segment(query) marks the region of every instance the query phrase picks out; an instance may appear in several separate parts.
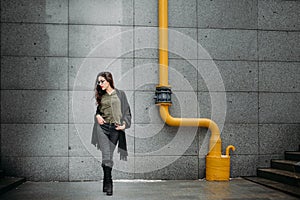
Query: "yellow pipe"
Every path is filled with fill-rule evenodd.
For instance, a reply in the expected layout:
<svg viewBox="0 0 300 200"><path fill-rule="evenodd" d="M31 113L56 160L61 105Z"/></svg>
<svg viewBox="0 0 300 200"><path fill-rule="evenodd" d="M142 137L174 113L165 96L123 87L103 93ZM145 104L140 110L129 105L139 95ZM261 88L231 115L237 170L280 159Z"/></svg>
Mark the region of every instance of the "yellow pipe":
<svg viewBox="0 0 300 200"><path fill-rule="evenodd" d="M160 87L165 86L169 87L168 82L168 11L168 1L159 1L159 85L156 87Z"/></svg>
<svg viewBox="0 0 300 200"><path fill-rule="evenodd" d="M202 118L175 118L170 115L169 110L170 103L159 103L160 109L160 113L161 117L165 123L171 126L191 126L206 127L210 129L211 135L208 154L206 157L206 180L229 180L230 168L230 160L229 151L230 149L235 150L234 146L231 145L226 148L226 155L221 155L221 144L220 131L216 123L210 119ZM159 83L156 88L163 87L170 87L168 83L168 0L159 0Z"/></svg>

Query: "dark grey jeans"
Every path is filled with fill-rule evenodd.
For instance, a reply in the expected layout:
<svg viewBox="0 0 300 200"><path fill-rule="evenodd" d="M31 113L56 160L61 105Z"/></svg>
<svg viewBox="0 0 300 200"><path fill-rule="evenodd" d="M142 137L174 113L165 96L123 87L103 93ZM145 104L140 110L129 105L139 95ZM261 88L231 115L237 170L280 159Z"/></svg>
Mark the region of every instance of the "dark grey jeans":
<svg viewBox="0 0 300 200"><path fill-rule="evenodd" d="M102 150L102 165L108 166L108 167L112 168L113 164L113 154L116 147L116 145L119 139L119 131L121 130L116 130L114 125L104 124L99 126L102 128L103 132L100 136L101 140L100 139L101 143L100 145Z"/></svg>

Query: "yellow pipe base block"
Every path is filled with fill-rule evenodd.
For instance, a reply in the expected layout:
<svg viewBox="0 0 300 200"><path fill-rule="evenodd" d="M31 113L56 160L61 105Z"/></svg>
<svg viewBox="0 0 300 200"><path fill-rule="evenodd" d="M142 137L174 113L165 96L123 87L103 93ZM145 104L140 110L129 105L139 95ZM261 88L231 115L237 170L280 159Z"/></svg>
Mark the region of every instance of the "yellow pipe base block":
<svg viewBox="0 0 300 200"><path fill-rule="evenodd" d="M229 181L230 175L230 158L229 156L225 156L217 157L206 156L206 180L209 181Z"/></svg>

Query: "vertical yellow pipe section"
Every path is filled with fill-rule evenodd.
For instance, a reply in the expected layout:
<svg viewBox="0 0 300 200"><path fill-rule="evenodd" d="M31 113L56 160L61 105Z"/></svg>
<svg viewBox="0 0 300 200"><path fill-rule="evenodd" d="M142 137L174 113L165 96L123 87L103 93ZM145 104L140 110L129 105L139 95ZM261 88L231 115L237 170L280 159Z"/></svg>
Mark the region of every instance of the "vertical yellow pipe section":
<svg viewBox="0 0 300 200"><path fill-rule="evenodd" d="M162 102L157 104L160 106L160 114L165 123L171 126L191 126L206 127L210 129L211 133L209 148L209 152L206 158L206 180L229 180L230 169L230 160L229 151L230 149L234 150L234 148L231 144L226 150L226 155L221 155L221 144L220 131L216 123L209 119L203 118L175 118L170 115L169 111L169 107L172 103L164 103ZM157 88L165 87L170 88L168 81L168 0L159 0L159 83L157 86Z"/></svg>
<svg viewBox="0 0 300 200"><path fill-rule="evenodd" d="M168 2L169 1L165 0L163 1L159 1L159 83L158 87L162 87L164 86L169 87L168 82L168 12L166 12L168 9Z"/></svg>

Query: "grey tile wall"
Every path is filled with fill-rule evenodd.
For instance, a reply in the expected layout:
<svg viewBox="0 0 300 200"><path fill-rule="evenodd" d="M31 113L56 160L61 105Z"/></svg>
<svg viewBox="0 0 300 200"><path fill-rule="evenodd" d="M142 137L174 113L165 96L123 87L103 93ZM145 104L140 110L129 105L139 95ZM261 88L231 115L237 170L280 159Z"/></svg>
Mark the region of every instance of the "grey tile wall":
<svg viewBox="0 0 300 200"><path fill-rule="evenodd" d="M119 26L107 26L85 25L69 25L69 56L72 57L129 57L133 54L125 55L133 51L133 32L132 28Z"/></svg>
<svg viewBox="0 0 300 200"><path fill-rule="evenodd" d="M115 24L124 25L133 25L133 0L117 0L107 1L85 0L69 0L69 23L76 24L100 24L117 25Z"/></svg>
<svg viewBox="0 0 300 200"><path fill-rule="evenodd" d="M2 153L7 156L18 156L27 157L34 156L32 157L41 156L50 156L55 157L64 156L68 156L68 125L64 124L3 124L1 126L1 132L3 137L1 147L2 145Z"/></svg>
<svg viewBox="0 0 300 200"><path fill-rule="evenodd" d="M198 77L198 91L208 91L207 86L209 83L216 84L216 74L209 72L211 71L210 67L214 65L218 71L216 71L220 74L222 82L225 88L225 91L241 91L239 92L251 91L253 92L258 91L258 66L257 62L253 61L218 61L198 60L198 70L200 74ZM209 91L215 92L213 86Z"/></svg>
<svg viewBox="0 0 300 200"><path fill-rule="evenodd" d="M278 92L300 92L300 83L299 76L300 72L299 63L297 62L261 62L259 63L260 67L260 71L259 73L260 81L259 90L261 91Z"/></svg>
<svg viewBox="0 0 300 200"><path fill-rule="evenodd" d="M135 174L135 178L140 179L177 179L197 179L198 175L198 169L197 171L198 161L197 156L182 156L178 159L173 157L165 156L164 157L158 156L149 156L145 157L135 157L135 167L139 169L135 171L141 171L151 170L151 172L137 173ZM165 163L168 166L163 167ZM153 172L152 169L156 169ZM168 165L167 163L172 163Z"/></svg>
<svg viewBox="0 0 300 200"><path fill-rule="evenodd" d="M212 59L231 60L257 60L257 31L251 30L240 30L206 29L198 29L198 42L203 48L207 50L210 55ZM202 56L199 51L198 55L198 59L203 59L203 54Z"/></svg>
<svg viewBox="0 0 300 200"><path fill-rule="evenodd" d="M68 75L68 59L65 57L11 57L3 56L1 59L1 89L12 89L29 90L38 89L65 90L67 89Z"/></svg>
<svg viewBox="0 0 300 200"><path fill-rule="evenodd" d="M58 124L63 123L68 123L68 95L66 91L36 90L1 90L1 117L2 123L54 123Z"/></svg>
<svg viewBox="0 0 300 200"><path fill-rule="evenodd" d="M2 156L2 169L7 173L14 176L21 177L25 177L29 180L36 181L64 181L68 180L69 171L68 168L68 157L14 157Z"/></svg>
<svg viewBox="0 0 300 200"><path fill-rule="evenodd" d="M40 24L31 24L1 23L1 55L31 56L67 56L68 52L68 25Z"/></svg>
<svg viewBox="0 0 300 200"><path fill-rule="evenodd" d="M300 121L300 105L298 101L300 97L300 93L260 93L259 102L260 102L259 117L259 122L262 123L276 123L274 124L281 123L299 123Z"/></svg>
<svg viewBox="0 0 300 200"><path fill-rule="evenodd" d="M298 1L289 1L263 0L259 0L258 3L258 28L260 29L279 30L300 30L300 21L299 23L300 12L299 14L300 5Z"/></svg>
<svg viewBox="0 0 300 200"><path fill-rule="evenodd" d="M259 146L259 150L260 154L267 155L282 155L281 159L283 159L284 150L285 151L293 151L297 150L300 142L300 138L299 129L300 125L298 124L285 124L281 123L283 124L264 124L260 125L259 130L259 139L260 137Z"/></svg>
<svg viewBox="0 0 300 200"><path fill-rule="evenodd" d="M21 22L44 23L68 23L68 0L59 0L53 1L41 0L37 1L33 0L1 0L1 22Z"/></svg>
<svg viewBox="0 0 300 200"><path fill-rule="evenodd" d="M67 181L98 180L102 179L102 170L100 164L100 151L90 144L91 131L95 109L93 92L96 75L101 71L112 71L117 88L125 90L130 104L133 117L132 127L127 131L129 158L127 163L119 162L116 152L114 179L196 179L205 177L205 157L208 152L210 132L207 128L187 127L171 127L164 124L159 114L159 107L154 104L154 92L159 79L158 62L158 11L157 0L114 0L110 1L80 0L35 1L31 0L2 0L1 6L1 166L8 174L25 177L29 180L42 181L56 180ZM170 0L169 5L169 83L172 87L173 104L169 109L173 117L208 117L217 122L221 132L223 155L227 146L231 144L236 147L236 151L231 153L231 177L256 175L256 167L268 167L271 158L283 158L284 150L296 150L300 142L299 135L299 69L299 13L300 1L254 0L216 0L212 1L198 0Z"/></svg>
<svg viewBox="0 0 300 200"><path fill-rule="evenodd" d="M247 123L245 124L252 123L258 123L258 113L257 115L258 107L258 97L257 93L249 92L226 92L226 107L227 105L226 114L226 123ZM222 93L216 92L210 92L212 93L204 92L198 92L198 98L200 110L199 110L201 118L211 118L212 112L212 106L216 106L218 109L218 102L213 102L213 105L211 101L212 98L216 99L221 98Z"/></svg>
<svg viewBox="0 0 300 200"><path fill-rule="evenodd" d="M212 1L202 0L198 0L198 27L205 28L229 28L252 29L257 29L257 0L232 0L226 1L218 0Z"/></svg>
<svg viewBox="0 0 300 200"><path fill-rule="evenodd" d="M258 52L259 60L266 61L299 61L300 59L300 36L299 32L277 31L259 31L258 34Z"/></svg>

